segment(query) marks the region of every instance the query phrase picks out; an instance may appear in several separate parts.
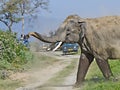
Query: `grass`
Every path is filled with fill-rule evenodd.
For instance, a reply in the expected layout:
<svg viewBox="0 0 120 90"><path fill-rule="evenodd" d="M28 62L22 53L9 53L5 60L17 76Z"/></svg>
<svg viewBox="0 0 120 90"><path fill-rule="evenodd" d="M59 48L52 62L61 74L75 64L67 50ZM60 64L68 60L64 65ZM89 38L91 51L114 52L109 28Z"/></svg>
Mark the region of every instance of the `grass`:
<svg viewBox="0 0 120 90"><path fill-rule="evenodd" d="M111 79L107 81L107 80L104 79L103 75L102 75L100 70L98 68L95 62L92 64L90 70L87 75L86 80L84 84L80 90L120 90L120 61L118 60L113 60L115 61L112 60L110 61L109 61L112 71L116 79L111 78Z"/></svg>
<svg viewBox="0 0 120 90"><path fill-rule="evenodd" d="M0 79L0 90L14 90L18 87L22 86L22 82L20 81L12 81L9 79L4 80Z"/></svg>

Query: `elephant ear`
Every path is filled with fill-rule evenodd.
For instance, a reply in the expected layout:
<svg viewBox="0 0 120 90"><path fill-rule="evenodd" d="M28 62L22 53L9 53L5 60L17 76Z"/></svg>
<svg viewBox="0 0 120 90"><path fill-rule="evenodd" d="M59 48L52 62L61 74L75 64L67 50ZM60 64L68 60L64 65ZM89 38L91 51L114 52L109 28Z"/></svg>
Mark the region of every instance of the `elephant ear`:
<svg viewBox="0 0 120 90"><path fill-rule="evenodd" d="M80 29L79 28L80 32L79 34L80 38L80 41L83 41L84 36L85 38L86 28L86 22L84 21L80 22L78 22Z"/></svg>

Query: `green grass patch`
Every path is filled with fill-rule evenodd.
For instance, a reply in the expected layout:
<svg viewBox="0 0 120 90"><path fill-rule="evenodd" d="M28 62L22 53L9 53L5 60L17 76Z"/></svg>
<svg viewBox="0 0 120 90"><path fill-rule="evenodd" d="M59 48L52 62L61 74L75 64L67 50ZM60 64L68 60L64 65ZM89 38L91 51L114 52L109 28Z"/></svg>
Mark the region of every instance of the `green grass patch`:
<svg viewBox="0 0 120 90"><path fill-rule="evenodd" d="M5 80L1 80L0 78L0 90L14 90L19 87L23 85L22 84L21 81L12 81L9 79Z"/></svg>
<svg viewBox="0 0 120 90"><path fill-rule="evenodd" d="M117 80L116 80L112 78L109 80L108 81L106 80L105 79L103 76L96 63L94 62L91 66L86 78L86 82L85 80L83 87L82 85L82 89L79 90L120 90L120 61L118 60L109 60L110 65L113 73L116 79L117 77Z"/></svg>
<svg viewBox="0 0 120 90"><path fill-rule="evenodd" d="M110 61L109 59L109 61L113 74L116 76L120 75L120 60L112 60Z"/></svg>
<svg viewBox="0 0 120 90"><path fill-rule="evenodd" d="M85 84L82 88L82 90L120 90L120 81L114 81L116 82L109 80L111 81L100 80L98 81L89 81L85 82ZM80 90L81 90L81 89L80 88Z"/></svg>

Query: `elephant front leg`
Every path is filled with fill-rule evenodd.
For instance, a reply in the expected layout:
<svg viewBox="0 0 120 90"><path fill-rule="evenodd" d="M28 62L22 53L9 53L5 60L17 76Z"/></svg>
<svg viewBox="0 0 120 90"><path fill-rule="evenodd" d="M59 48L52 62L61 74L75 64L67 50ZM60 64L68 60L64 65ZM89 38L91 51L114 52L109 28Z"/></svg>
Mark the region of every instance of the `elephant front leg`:
<svg viewBox="0 0 120 90"><path fill-rule="evenodd" d="M75 86L79 86L84 80L89 67L94 58L93 55L86 53L82 53L80 57L78 69L76 82Z"/></svg>
<svg viewBox="0 0 120 90"><path fill-rule="evenodd" d="M112 73L112 72L110 68L110 66L108 62L108 60L106 60L96 59L97 64L102 72L103 76L107 79L111 78L109 77L114 75Z"/></svg>

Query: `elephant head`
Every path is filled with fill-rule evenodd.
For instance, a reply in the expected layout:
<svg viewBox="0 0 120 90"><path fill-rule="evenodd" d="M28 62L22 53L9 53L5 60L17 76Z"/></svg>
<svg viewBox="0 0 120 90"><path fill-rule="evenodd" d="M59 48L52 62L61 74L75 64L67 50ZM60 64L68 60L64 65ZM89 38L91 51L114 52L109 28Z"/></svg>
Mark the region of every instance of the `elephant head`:
<svg viewBox="0 0 120 90"><path fill-rule="evenodd" d="M81 40L82 42L82 40L84 37L86 29L86 22L78 16L77 15L74 15L70 16L65 20L63 24L65 23L65 25L64 29L66 34L65 37L65 41L68 42L79 43Z"/></svg>
<svg viewBox="0 0 120 90"><path fill-rule="evenodd" d="M67 17L64 21L59 27L55 34L56 35L54 35L50 37L43 35L40 34L36 32L31 32L26 36L28 37L33 36L44 42L50 43L61 42L71 42L75 43L73 42L78 43L80 39L81 41L82 39L83 38L85 34L85 29L86 31L85 27L86 23L82 20L84 19L82 19L77 15L71 15Z"/></svg>

